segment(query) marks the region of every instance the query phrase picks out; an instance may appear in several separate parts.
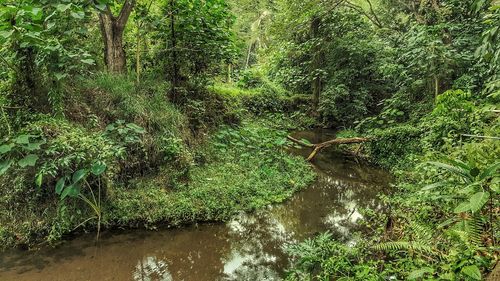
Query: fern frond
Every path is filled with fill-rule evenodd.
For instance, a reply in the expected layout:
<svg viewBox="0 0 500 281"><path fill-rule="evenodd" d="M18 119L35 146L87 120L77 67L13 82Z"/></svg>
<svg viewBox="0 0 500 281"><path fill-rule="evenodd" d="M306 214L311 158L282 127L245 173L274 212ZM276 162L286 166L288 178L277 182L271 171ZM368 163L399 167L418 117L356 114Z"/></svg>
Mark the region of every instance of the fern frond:
<svg viewBox="0 0 500 281"><path fill-rule="evenodd" d="M397 241L389 241L391 242L386 242L375 245L372 248L376 250L383 251L403 251L407 252L411 251L418 252L433 253L434 249L430 246L419 242Z"/></svg>
<svg viewBox="0 0 500 281"><path fill-rule="evenodd" d="M413 221L409 221L409 225L413 232L413 234L417 241L422 242L431 242L433 234L433 232L431 228L426 225Z"/></svg>
<svg viewBox="0 0 500 281"><path fill-rule="evenodd" d="M456 237L464 243L476 246L480 246L482 243L481 235L484 227L484 223L482 221L480 215L475 216L470 218L464 219L458 222L450 229L448 234L452 236L452 237Z"/></svg>

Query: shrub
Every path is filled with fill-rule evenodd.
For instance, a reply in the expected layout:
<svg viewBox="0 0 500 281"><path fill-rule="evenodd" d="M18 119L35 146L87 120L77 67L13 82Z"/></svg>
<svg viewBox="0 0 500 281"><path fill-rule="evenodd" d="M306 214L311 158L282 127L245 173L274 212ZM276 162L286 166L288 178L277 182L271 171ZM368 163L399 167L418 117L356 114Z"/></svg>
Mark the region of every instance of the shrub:
<svg viewBox="0 0 500 281"><path fill-rule="evenodd" d="M329 86L322 92L318 109L323 124L330 126L336 125L337 126L341 125L345 127L349 126L357 120L362 119L368 111L367 106L369 98L368 94L365 92L351 92L347 86L341 84L339 85L333 85Z"/></svg>
<svg viewBox="0 0 500 281"><path fill-rule="evenodd" d="M368 153L377 163L387 168L404 167L408 167L413 164L408 162L408 156L416 154L422 151L420 140L424 131L420 128L411 124L404 124L401 125L382 130L378 129L372 131L374 140L368 143Z"/></svg>

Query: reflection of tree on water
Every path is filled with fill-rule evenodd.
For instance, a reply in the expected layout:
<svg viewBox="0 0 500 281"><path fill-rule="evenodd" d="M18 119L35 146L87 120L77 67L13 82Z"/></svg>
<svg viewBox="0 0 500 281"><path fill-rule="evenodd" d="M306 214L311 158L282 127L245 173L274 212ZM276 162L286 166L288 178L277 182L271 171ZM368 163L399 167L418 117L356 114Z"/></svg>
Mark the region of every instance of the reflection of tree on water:
<svg viewBox="0 0 500 281"><path fill-rule="evenodd" d="M162 281L173 281L173 278L168 269L168 265L164 260L159 260L155 257L146 257L139 261L133 274L134 280L139 281L157 281L155 280Z"/></svg>
<svg viewBox="0 0 500 281"><path fill-rule="evenodd" d="M381 208L375 195L383 191L389 179L385 173L366 167L361 167L356 163L336 160L341 158L326 154L318 158L319 177L315 185L296 195L289 202L252 214L243 214L228 224L229 232L232 241L230 254L223 259L224 265L225 280L278 280L282 273L281 269L287 266L288 261L285 252L287 246L319 232L329 230L335 233L337 237L347 241L357 226L357 221L362 218L359 209L368 207L375 209Z"/></svg>

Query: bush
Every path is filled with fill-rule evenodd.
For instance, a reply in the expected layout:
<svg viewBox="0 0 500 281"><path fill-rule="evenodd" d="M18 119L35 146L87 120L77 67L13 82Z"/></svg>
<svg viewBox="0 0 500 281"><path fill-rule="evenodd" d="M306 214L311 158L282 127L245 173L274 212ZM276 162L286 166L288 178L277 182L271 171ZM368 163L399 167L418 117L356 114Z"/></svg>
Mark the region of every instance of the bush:
<svg viewBox="0 0 500 281"><path fill-rule="evenodd" d="M369 98L368 93L364 92L351 92L347 86L341 84L339 85L332 85L328 87L322 92L318 109L323 124L329 126L342 126L347 127L353 124L357 120L362 119L368 111L367 106Z"/></svg>
<svg viewBox="0 0 500 281"><path fill-rule="evenodd" d="M411 124L405 124L382 130L380 129L373 130L372 133L374 140L368 143L368 153L376 163L387 168L406 167L410 167L413 163L408 162L408 156L417 154L422 151L421 142L421 138L424 132L422 129Z"/></svg>
<svg viewBox="0 0 500 281"><path fill-rule="evenodd" d="M135 125L122 123L116 124L104 131L91 131L62 119L57 119L47 117L27 125L16 137L6 139L1 146L2 157L0 179L0 224L5 227L5 232L17 234L17 243L28 243L46 235L52 230L51 238L59 238L61 234L68 231L74 226L85 211L81 211L77 204L73 203L66 206L74 211L71 216L63 214L55 191L56 181L64 177L70 177L75 171L88 167L97 162L106 164L108 168L106 184L126 179L138 171L135 165L140 159L144 159L140 143L140 136L143 129ZM110 185L104 185L109 193ZM74 216L77 212L81 216ZM56 225L60 226L53 230Z"/></svg>
<svg viewBox="0 0 500 281"><path fill-rule="evenodd" d="M426 133L423 142L428 149L438 149L445 145L454 145L458 144L462 134L482 134L487 120L491 113L486 112L476 107L472 101L472 94L459 90L450 90L437 97L436 104L431 114L423 119L422 126Z"/></svg>

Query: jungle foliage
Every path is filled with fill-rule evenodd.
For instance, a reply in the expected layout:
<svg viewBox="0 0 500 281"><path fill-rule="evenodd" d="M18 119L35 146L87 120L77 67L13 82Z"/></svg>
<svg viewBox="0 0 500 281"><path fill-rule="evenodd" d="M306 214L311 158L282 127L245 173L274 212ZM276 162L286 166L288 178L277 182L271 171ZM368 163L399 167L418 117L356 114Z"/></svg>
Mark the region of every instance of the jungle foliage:
<svg viewBox="0 0 500 281"><path fill-rule="evenodd" d="M290 247L293 263L286 276L290 280L375 280L402 279L479 280L488 274L498 261L499 217L499 122L498 109L500 89L500 3L495 0L101 0L95 1L1 0L0 9L0 239L3 246L28 245L45 240L54 241L76 230L92 230L104 227L152 227L160 223L175 225L200 221L226 220L239 211L249 211L284 200L314 180L313 170L304 160L285 153L287 130L316 127L342 129L341 135L371 137L360 152L370 161L391 170L396 177L394 194L381 197L391 211L381 214L365 209L369 233L361 233L356 246L346 247L327 233Z"/></svg>

